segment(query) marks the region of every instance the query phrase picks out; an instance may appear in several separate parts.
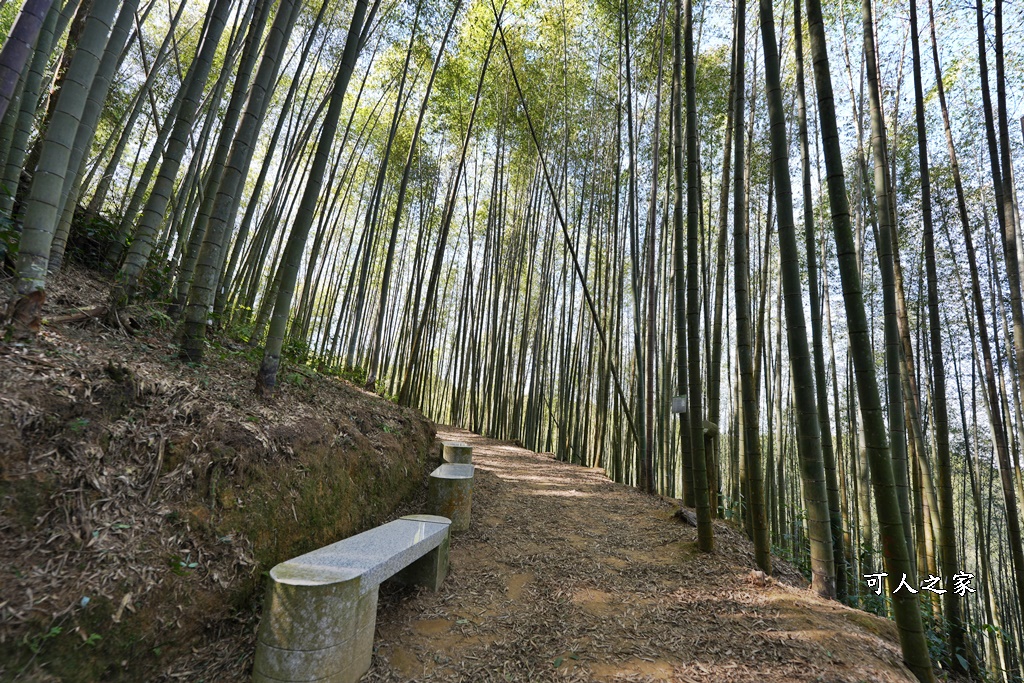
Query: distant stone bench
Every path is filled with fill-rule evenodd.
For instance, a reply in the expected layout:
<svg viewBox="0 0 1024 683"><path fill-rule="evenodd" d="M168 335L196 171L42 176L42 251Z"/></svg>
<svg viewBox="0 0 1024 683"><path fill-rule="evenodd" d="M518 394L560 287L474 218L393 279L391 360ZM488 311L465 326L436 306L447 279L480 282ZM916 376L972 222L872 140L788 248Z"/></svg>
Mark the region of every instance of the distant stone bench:
<svg viewBox="0 0 1024 683"><path fill-rule="evenodd" d="M472 447L465 442L451 441L445 441L441 443L443 448L442 454L443 460L448 463L457 464L472 464Z"/></svg>
<svg viewBox="0 0 1024 683"><path fill-rule="evenodd" d="M431 473L429 477L427 500L427 510L433 514L443 516L452 520L451 529L453 533L467 530L470 525L474 466L470 464L442 464Z"/></svg>
<svg viewBox="0 0 1024 683"><path fill-rule="evenodd" d="M258 683L329 681L333 683L354 683L370 668L379 584L389 578L438 590L447 573L450 519L432 515L410 515L279 564L272 569L258 636L253 678Z"/></svg>

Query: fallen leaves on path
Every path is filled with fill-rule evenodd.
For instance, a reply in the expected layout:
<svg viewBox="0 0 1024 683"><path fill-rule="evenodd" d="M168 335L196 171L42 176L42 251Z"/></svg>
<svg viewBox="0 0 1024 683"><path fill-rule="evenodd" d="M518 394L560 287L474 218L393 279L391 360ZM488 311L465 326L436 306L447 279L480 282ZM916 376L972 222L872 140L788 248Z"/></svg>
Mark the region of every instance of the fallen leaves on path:
<svg viewBox="0 0 1024 683"><path fill-rule="evenodd" d="M695 530L674 518L675 504L608 481L603 472L554 461L550 457L451 428L439 428L438 438L467 441L474 447L475 481L471 530L452 539L450 574L440 592L382 587L373 665L363 681L682 681L825 681L832 683L867 681L914 681L901 662L892 623L812 595L797 572L781 563L775 577L752 582L753 551L745 537L726 523L715 523L716 553L708 556L697 551Z"/></svg>

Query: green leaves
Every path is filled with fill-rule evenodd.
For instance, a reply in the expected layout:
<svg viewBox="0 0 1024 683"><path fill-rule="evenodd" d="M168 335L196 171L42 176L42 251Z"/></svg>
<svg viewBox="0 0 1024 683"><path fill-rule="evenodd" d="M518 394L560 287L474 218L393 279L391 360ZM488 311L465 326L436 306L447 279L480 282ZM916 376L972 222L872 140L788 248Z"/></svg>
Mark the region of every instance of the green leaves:
<svg viewBox="0 0 1024 683"><path fill-rule="evenodd" d="M33 636L24 636L22 643L34 654L38 654L45 643L59 635L63 632L63 628L59 626L53 626L47 632Z"/></svg>
<svg viewBox="0 0 1024 683"><path fill-rule="evenodd" d="M194 569L198 568L199 564L195 561L192 562L190 552L183 560L180 556L172 555L169 561L170 568L172 572L181 576L187 575L188 571Z"/></svg>

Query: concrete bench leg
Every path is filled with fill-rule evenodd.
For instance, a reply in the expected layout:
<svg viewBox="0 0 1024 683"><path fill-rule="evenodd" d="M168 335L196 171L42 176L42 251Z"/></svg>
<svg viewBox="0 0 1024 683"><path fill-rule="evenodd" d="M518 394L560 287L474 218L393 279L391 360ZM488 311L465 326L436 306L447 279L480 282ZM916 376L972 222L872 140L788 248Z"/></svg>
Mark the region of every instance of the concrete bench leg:
<svg viewBox="0 0 1024 683"><path fill-rule="evenodd" d="M393 580L403 584L423 586L433 591L438 591L448 572L449 538L446 538L438 548L436 548L395 575Z"/></svg>
<svg viewBox="0 0 1024 683"><path fill-rule="evenodd" d="M265 612L261 620L252 680L258 683L329 681L333 683L356 683L369 668L371 663L378 592L377 585L363 593L358 579L323 585L281 582L272 578L265 603Z"/></svg>
<svg viewBox="0 0 1024 683"><path fill-rule="evenodd" d="M432 475L429 479L427 501L427 508L430 513L451 519L452 523L450 528L453 533L467 530L470 526L473 477L461 478L446 478Z"/></svg>

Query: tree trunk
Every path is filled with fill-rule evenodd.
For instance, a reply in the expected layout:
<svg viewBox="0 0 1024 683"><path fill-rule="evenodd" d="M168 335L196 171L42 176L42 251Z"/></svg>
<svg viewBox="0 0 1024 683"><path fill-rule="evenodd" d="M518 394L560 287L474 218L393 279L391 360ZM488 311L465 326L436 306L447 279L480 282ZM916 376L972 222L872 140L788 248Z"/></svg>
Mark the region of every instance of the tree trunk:
<svg viewBox="0 0 1024 683"><path fill-rule="evenodd" d="M384 312L387 306L391 275L398 232L402 216L420 133L437 72L445 52L446 46L461 6L461 0L456 0L428 79L423 100L419 111L397 195L395 212L391 228L388 251L382 278L378 310L373 339L371 343L371 358L367 374L367 385L374 385L380 368Z"/></svg>
<svg viewBox="0 0 1024 683"><path fill-rule="evenodd" d="M938 476L940 525L939 529L942 570L944 576L951 577L959 571L955 534L954 508L945 371L941 335L943 328L939 312L938 283L931 204L931 189L923 90L916 0L910 0L910 37L912 46L915 111L917 133L925 264L927 276L928 317L930 336L933 423L932 430L935 439ZM948 664L950 670L965 674L977 674L961 664L974 658L968 650L960 600L952 590L943 594L943 607L947 625L950 657Z"/></svg>
<svg viewBox="0 0 1024 683"><path fill-rule="evenodd" d="M0 51L0 119L3 119L12 100L20 78L36 45L41 29L52 4L52 0L26 0Z"/></svg>
<svg viewBox="0 0 1024 683"><path fill-rule="evenodd" d="M61 267L74 213L77 206L88 151L91 147L96 130L118 62L128 38L128 34L138 6L138 0L125 0L110 34L87 98L68 162L68 173L65 177L58 206L62 207L51 246L48 269L52 272L58 272Z"/></svg>
<svg viewBox="0 0 1024 683"><path fill-rule="evenodd" d="M903 532L902 517L897 497L866 316L851 223L828 59L820 0L807 0L807 12L824 156L827 171L829 196L850 338L850 355L854 366L864 425L864 432L886 562L890 590L897 588L902 575L911 576L913 571ZM904 659L913 673L923 682L935 681L916 595L905 590L893 595L893 606Z"/></svg>
<svg viewBox="0 0 1024 683"><path fill-rule="evenodd" d="M759 470L761 461L757 393L754 385L750 301L748 215L743 177L738 172L735 177L733 235L734 257L734 285L736 328L736 342L741 402L740 413L742 452L748 474L752 468ZM744 121L745 99L745 78L746 2L737 2L734 44L734 70L735 76L734 121ZM753 504L755 555L758 566L767 573L771 573L771 554L766 532L762 493L747 504ZM745 167L745 137L738 132L734 141L735 166L737 170Z"/></svg>
<svg viewBox="0 0 1024 683"><path fill-rule="evenodd" d="M294 289L302 254L319 198L325 172L333 144L345 94L360 51L360 37L367 11L367 0L357 0L350 24L340 65L336 76L311 167L294 224L290 233L280 269L280 284L275 300L263 356L256 383L257 394L269 394L275 385ZM370 15L375 14L380 0L375 0Z"/></svg>
<svg viewBox="0 0 1024 683"><path fill-rule="evenodd" d="M182 85L183 95L156 180L147 200L124 262L118 274L117 283L112 291L112 301L118 305L129 302L133 298L141 273L147 265L156 240L156 235L164 216L199 107L201 95L205 87L219 41L234 0L214 0L209 9L209 20L198 52Z"/></svg>
<svg viewBox="0 0 1024 683"><path fill-rule="evenodd" d="M220 123L220 131L203 184L201 205L190 228L182 224L182 232L190 236L175 278L174 298L169 307L169 314L176 319L187 302L198 258L210 224L210 219L224 174L224 169L235 136L242 110L248 96L250 83L259 54L262 39L272 4L267 0L250 1L248 11L253 13L253 19L248 22L232 90L224 116ZM289 11L279 5L275 21L287 21ZM271 36L276 36L272 27Z"/></svg>
<svg viewBox="0 0 1024 683"><path fill-rule="evenodd" d="M415 324L408 363L399 396L399 402L403 405L411 405L413 397L413 381L414 373L419 370L420 358L424 332L436 299L437 289L449 233L471 136L483 88L485 74L493 49L495 39L500 29L500 15L496 15L495 24L481 71L474 100L453 181L447 198L429 279L422 313Z"/></svg>
<svg viewBox="0 0 1024 683"><path fill-rule="evenodd" d="M190 289L185 312L181 356L193 362L201 362L204 348L207 319L213 307L216 287L224 261L222 253L226 237L239 203L242 184L248 172L256 142L277 76L281 59L300 9L300 3L290 0L281 0L265 46L263 56L249 92L248 98L219 184L203 242L198 255L194 280Z"/></svg>
<svg viewBox="0 0 1024 683"><path fill-rule="evenodd" d="M18 279L17 291L23 295L46 287L50 249L59 215L61 190L66 176L70 172L69 163L75 136L85 108L88 93L96 74L118 4L118 0L97 0L84 29L73 60L66 74L52 117L41 146L40 156L29 192L17 266Z"/></svg>
<svg viewBox="0 0 1024 683"><path fill-rule="evenodd" d="M0 195L0 215L13 218L12 213L25 159L29 139L33 129L42 86L43 74L58 37L57 30L62 11L57 6L52 6L41 28L29 68L25 76L17 113L6 156ZM0 250L4 249L6 245L0 242Z"/></svg>
<svg viewBox="0 0 1024 683"><path fill-rule="evenodd" d="M814 375L821 440L821 449L825 473L832 540L836 597L840 602L846 602L848 597L847 578L847 568L844 549L842 512L835 454L831 432L826 381L822 324L822 308L819 295L815 232L806 113L805 84L803 62L803 25L801 19L801 0L794 0L794 13L795 66L796 72L798 133L801 159L803 198L803 212L812 331ZM826 288L823 295L829 296Z"/></svg>
<svg viewBox="0 0 1024 683"><path fill-rule="evenodd" d="M832 533L829 499L826 487L814 378L804 318L800 267L793 210L785 116L781 88L781 79L771 0L760 0L761 32L763 41L772 153L772 166L775 183L779 238L781 281L786 312L786 327L797 419L798 448L811 552L812 588L821 597L835 598L836 594Z"/></svg>
<svg viewBox="0 0 1024 683"><path fill-rule="evenodd" d="M895 236L888 170L886 131L881 105L881 99L874 39L874 23L871 10L871 0L862 0L862 9L866 68L868 86L872 152L877 220L878 224L877 249L883 292L885 355L888 403L888 418L893 469L903 520L903 530L909 556L913 556L913 549L906 448L906 435L902 378L901 344L897 310L893 247ZM915 571L907 574L911 578L917 575Z"/></svg>
<svg viewBox="0 0 1024 683"><path fill-rule="evenodd" d="M698 221L700 208L698 201L698 167L696 93L696 61L694 53L692 7L692 0L683 0L685 18L684 31L684 65L686 86L687 228L687 374L689 393L687 404L690 432L695 501L697 516L698 548L705 552L714 552L714 540L704 452L704 411L703 407L699 328L700 324L698 254ZM763 500L762 496L762 528L763 524Z"/></svg>

